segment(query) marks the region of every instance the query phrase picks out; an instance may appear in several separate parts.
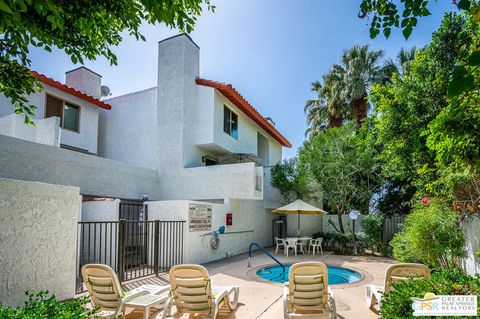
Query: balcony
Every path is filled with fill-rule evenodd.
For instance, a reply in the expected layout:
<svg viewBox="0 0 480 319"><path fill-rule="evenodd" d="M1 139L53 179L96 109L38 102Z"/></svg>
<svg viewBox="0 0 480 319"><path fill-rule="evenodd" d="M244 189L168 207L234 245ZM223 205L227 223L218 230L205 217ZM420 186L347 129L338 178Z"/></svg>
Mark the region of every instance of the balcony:
<svg viewBox="0 0 480 319"><path fill-rule="evenodd" d="M244 163L222 165L206 166L183 169L182 176L184 189L181 192L186 194L183 197L191 199L203 199L207 200L216 199L244 199L259 200L263 199L263 167L258 167L252 162Z"/></svg>

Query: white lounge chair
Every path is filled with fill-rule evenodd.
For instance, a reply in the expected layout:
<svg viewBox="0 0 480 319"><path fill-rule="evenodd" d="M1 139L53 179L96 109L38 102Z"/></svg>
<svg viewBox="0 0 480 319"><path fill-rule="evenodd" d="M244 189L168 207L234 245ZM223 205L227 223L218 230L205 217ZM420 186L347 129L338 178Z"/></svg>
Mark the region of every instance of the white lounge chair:
<svg viewBox="0 0 480 319"><path fill-rule="evenodd" d="M285 251L286 244L285 239L281 238L275 237L276 248L275 252L277 255L279 248L283 248Z"/></svg>
<svg viewBox="0 0 480 319"><path fill-rule="evenodd" d="M286 243L284 251L285 251L285 255L288 256L289 250L290 248L294 250L295 256L297 256L297 247L298 239L285 239L285 243Z"/></svg>
<svg viewBox="0 0 480 319"><path fill-rule="evenodd" d="M292 265L289 271L289 281L285 284L284 293L284 319L297 318L306 318L327 319L336 318L336 307L333 293L328 286L328 273L327 266L321 262L300 262Z"/></svg>
<svg viewBox="0 0 480 319"><path fill-rule="evenodd" d="M397 284L407 280L424 279L430 279L430 271L428 267L422 264L412 263L399 263L391 266L386 270L384 286L368 285L365 287L366 301L367 305L371 310L376 303L381 308L382 298L383 296L393 289L393 284Z"/></svg>
<svg viewBox="0 0 480 319"><path fill-rule="evenodd" d="M171 289L171 297L173 300L166 311L167 315L171 315L171 308L173 304L176 306L176 313L172 315L175 319L186 314L191 314L208 316L205 318L215 319L218 313L218 309L223 301L230 310L236 309L238 302L239 290L239 286L225 287L211 287L211 281L207 270L203 267L199 265L178 265L171 268L169 274ZM233 299L229 298L233 292Z"/></svg>
<svg viewBox="0 0 480 319"><path fill-rule="evenodd" d="M100 308L100 315L104 318L117 318L121 313L124 317L126 313L125 305L134 301L134 305L128 306L134 308L140 308L144 310L144 318L148 318L148 313L151 307L164 308L168 298L164 296L155 295L170 290L169 286L145 285L137 288L129 292L124 292L116 275L112 268L107 265L101 264L88 264L83 266L81 272L93 305Z"/></svg>
<svg viewBox="0 0 480 319"><path fill-rule="evenodd" d="M323 240L323 238L319 238L315 239L312 239L310 242L310 244L308 249L308 253L310 253L311 249L313 249L313 254L314 256L317 250L318 250L319 253L323 254L322 244Z"/></svg>

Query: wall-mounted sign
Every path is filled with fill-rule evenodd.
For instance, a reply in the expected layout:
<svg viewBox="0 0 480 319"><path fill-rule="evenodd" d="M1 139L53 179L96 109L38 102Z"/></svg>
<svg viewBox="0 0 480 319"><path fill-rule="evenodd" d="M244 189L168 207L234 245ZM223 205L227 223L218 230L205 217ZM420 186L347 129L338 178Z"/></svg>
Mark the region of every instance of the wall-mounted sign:
<svg viewBox="0 0 480 319"><path fill-rule="evenodd" d="M212 205L189 204L189 231L193 232L194 231L207 231L212 229Z"/></svg>

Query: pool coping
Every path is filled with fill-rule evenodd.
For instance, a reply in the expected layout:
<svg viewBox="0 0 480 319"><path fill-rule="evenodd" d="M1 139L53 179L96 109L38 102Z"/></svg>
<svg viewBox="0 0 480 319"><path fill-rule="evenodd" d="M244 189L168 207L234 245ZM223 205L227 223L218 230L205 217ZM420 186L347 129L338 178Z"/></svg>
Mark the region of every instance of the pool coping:
<svg viewBox="0 0 480 319"><path fill-rule="evenodd" d="M340 289L357 287L365 285L373 281L373 275L366 271L355 267L347 266L341 264L336 262L329 262L324 264L328 266L347 269L355 271L361 274L362 278L352 283L336 284L329 286L333 289ZM283 287L285 283L280 283L271 281L263 278L257 275L257 271L263 268L274 266L278 266L278 263L266 263L258 266L250 267L246 274L246 278L249 280ZM289 262L288 265L293 264Z"/></svg>

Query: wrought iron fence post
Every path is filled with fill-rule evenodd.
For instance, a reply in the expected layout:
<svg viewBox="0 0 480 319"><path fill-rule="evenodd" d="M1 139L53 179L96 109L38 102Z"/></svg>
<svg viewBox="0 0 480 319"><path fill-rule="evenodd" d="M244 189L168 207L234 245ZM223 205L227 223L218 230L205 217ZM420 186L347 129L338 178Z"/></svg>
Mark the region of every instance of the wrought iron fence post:
<svg viewBox="0 0 480 319"><path fill-rule="evenodd" d="M159 245L159 238L160 226L160 222L159 220L155 220L154 229L154 241L153 245L154 249L153 254L154 264L153 262L155 276L156 275L158 275L159 271L158 263Z"/></svg>
<svg viewBox="0 0 480 319"><path fill-rule="evenodd" d="M125 264L125 250L126 224L126 220L122 218L119 222L118 247L117 251L118 259L118 275L120 282L124 282Z"/></svg>

